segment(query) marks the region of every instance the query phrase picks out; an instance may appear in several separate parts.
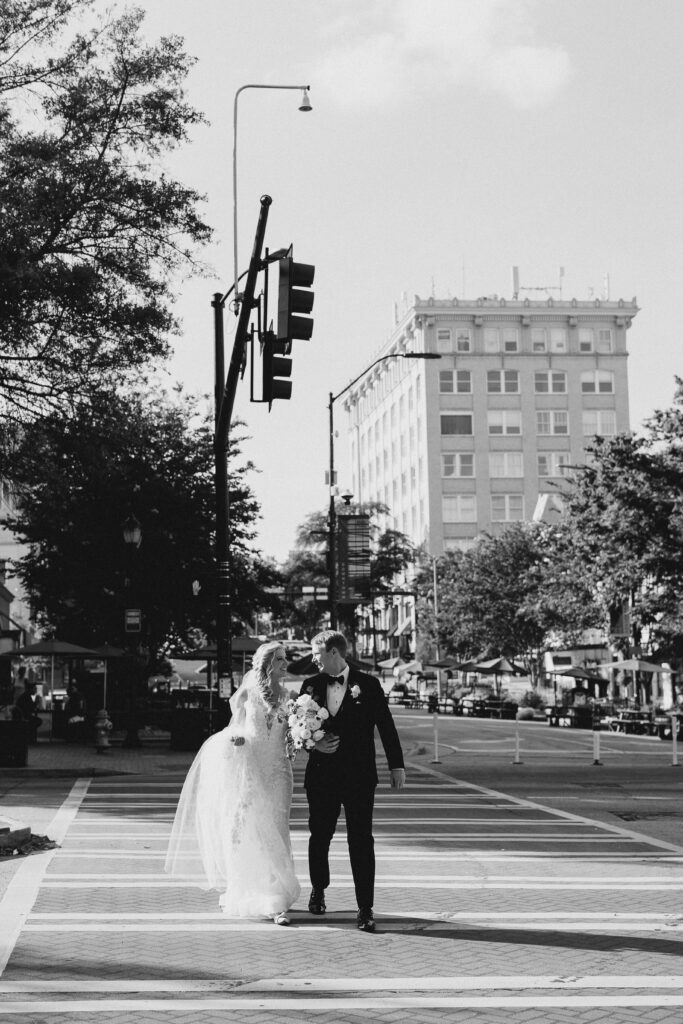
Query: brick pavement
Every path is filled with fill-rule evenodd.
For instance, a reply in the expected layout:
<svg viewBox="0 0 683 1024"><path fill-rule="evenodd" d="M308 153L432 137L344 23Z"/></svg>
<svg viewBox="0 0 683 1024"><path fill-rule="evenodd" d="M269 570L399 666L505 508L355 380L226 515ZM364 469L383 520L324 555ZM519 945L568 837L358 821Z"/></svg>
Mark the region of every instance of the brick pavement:
<svg viewBox="0 0 683 1024"><path fill-rule="evenodd" d="M190 887L167 887L160 870L174 800L192 755L153 750L109 752L101 758L64 748L41 753L41 771L49 771L48 754L67 772L91 779L58 852L47 859L48 867L0 981L0 1021L47 1022L216 1021L394 1021L579 1022L667 1022L682 1019L683 982L676 974L683 935L675 912L683 885L683 860L648 842L509 802L467 786L454 786L446 776L410 771L419 786L400 795L381 794L377 816L379 882L377 899L378 935L368 937L355 931L353 897L343 835L336 842L329 915L320 922L303 913L306 889L290 930L259 923L233 924L216 912L216 896ZM292 817L297 836L305 827L304 801L298 787ZM297 868L305 875L305 842L296 838ZM552 844L547 837L553 830L566 838ZM595 889L575 888L589 877ZM515 819L520 812L531 824L520 826ZM531 836L522 843L515 841L522 829ZM658 915L647 921L623 915ZM113 774L101 774L105 757ZM33 991L36 982L45 982L46 991ZM98 774L84 771L94 763Z"/></svg>

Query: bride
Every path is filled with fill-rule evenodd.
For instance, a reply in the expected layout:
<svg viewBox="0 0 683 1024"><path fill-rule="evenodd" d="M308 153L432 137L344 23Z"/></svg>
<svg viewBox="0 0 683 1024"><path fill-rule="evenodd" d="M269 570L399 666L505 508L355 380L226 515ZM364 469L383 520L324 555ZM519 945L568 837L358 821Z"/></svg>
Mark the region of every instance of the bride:
<svg viewBox="0 0 683 1024"><path fill-rule="evenodd" d="M289 828L289 816L293 786L292 764L287 749L287 715L282 704L286 695L282 681L288 665L284 649L277 641L262 644L253 656L253 666L230 701L232 717L228 727L210 737L201 747L186 777L173 824L164 869L172 877L183 878L193 874L202 888L221 889L220 906L228 916L243 918L271 917L276 924L289 925L288 911L301 893L294 868Z"/></svg>

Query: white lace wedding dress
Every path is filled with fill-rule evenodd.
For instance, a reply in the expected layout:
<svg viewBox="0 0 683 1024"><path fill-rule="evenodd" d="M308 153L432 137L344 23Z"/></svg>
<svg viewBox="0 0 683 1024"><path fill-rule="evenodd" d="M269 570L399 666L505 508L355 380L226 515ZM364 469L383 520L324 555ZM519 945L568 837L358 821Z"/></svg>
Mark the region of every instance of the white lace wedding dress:
<svg viewBox="0 0 683 1024"><path fill-rule="evenodd" d="M227 728L209 738L200 749L185 780L174 820L164 870L173 877L192 880L203 888L221 890L220 907L230 917L272 917L290 908L301 893L293 863L289 824L293 784L292 765L286 753L286 713L272 709L263 696L253 673L249 672L231 700L232 718ZM245 737L242 745L233 744L232 737Z"/></svg>

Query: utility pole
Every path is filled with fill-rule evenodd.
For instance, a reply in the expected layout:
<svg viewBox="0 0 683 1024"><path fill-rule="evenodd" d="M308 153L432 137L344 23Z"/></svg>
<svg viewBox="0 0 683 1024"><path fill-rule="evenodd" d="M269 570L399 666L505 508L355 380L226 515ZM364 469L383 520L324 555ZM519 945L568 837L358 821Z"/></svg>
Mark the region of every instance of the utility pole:
<svg viewBox="0 0 683 1024"><path fill-rule="evenodd" d="M227 681L231 694L233 689L232 670L230 539L230 506L227 464L230 426L238 381L245 363L249 323L253 307L257 277L261 267L261 257L269 208L272 202L271 196L263 195L252 253L246 280L227 378L225 379L223 314L225 297L215 294L212 303L214 311L215 359L215 433L214 437L216 516L216 588L217 592L216 619L218 693Z"/></svg>

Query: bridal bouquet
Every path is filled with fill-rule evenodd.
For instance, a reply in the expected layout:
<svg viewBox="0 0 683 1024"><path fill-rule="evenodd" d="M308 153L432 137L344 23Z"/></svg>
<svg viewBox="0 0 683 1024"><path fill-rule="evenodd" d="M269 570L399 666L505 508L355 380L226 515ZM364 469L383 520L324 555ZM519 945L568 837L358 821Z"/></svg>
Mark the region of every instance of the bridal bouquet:
<svg viewBox="0 0 683 1024"><path fill-rule="evenodd" d="M303 694L295 700L290 699L285 706L288 714L289 739L293 750L305 749L309 751L324 734L323 723L329 716L327 709L321 708L309 694Z"/></svg>

